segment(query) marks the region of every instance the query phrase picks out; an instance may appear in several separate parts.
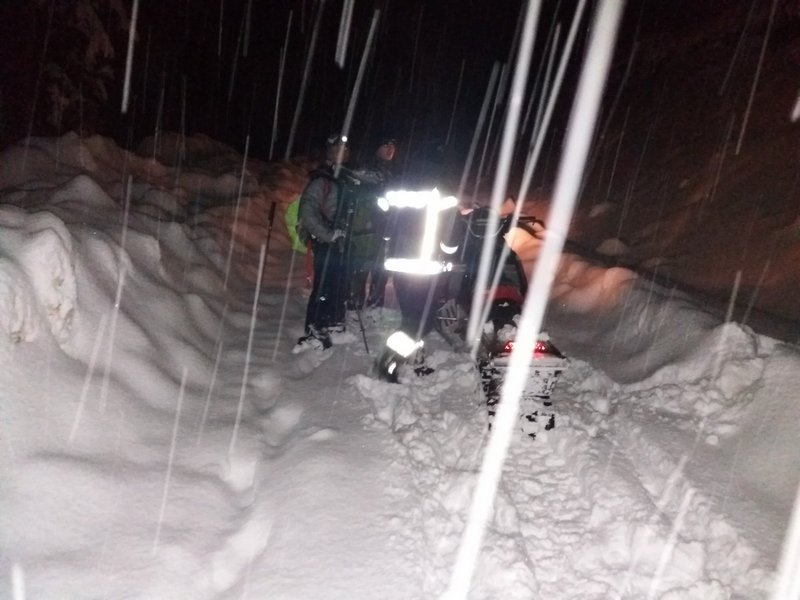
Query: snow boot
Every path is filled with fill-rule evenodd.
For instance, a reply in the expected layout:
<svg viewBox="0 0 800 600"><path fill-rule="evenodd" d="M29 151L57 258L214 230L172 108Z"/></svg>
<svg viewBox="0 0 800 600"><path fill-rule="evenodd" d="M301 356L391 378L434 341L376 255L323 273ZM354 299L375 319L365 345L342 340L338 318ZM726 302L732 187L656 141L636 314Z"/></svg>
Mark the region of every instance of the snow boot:
<svg viewBox="0 0 800 600"><path fill-rule="evenodd" d="M435 369L428 365L426 361L426 354L423 348L419 348L413 356L412 360L410 361L410 365L414 373L419 377L427 376L435 372Z"/></svg>
<svg viewBox="0 0 800 600"><path fill-rule="evenodd" d="M376 377L381 380L392 383L398 383L399 370L401 365L405 362L404 358L389 348L386 348L381 355L376 361L373 369Z"/></svg>
<svg viewBox="0 0 800 600"><path fill-rule="evenodd" d="M292 350L292 354L298 354L312 349L320 351L326 350L332 347L332 341L330 335L327 331L317 331L312 329L308 334L298 339L298 341Z"/></svg>

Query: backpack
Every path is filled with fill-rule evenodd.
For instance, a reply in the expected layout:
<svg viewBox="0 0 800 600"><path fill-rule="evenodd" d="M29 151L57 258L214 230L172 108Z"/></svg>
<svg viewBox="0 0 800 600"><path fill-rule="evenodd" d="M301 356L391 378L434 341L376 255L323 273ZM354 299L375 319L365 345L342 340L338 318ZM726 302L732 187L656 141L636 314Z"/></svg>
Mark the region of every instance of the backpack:
<svg viewBox="0 0 800 600"><path fill-rule="evenodd" d="M301 238L299 230L298 216L300 201L300 195L288 205L284 216L287 229L293 250L305 254L307 251L306 244Z"/></svg>

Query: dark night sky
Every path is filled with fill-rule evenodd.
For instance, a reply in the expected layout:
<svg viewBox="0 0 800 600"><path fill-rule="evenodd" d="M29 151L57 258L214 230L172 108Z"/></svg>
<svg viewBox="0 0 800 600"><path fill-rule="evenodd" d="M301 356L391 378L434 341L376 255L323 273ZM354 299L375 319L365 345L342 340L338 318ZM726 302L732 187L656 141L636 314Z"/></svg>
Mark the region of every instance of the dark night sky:
<svg viewBox="0 0 800 600"><path fill-rule="evenodd" d="M463 164L494 62L508 62L515 31L525 3L521 0L356 0L345 69L335 66L334 58L343 0L140 0L129 114L120 114L129 25L115 13L116 0L76 0L72 2L23 0L0 4L0 147L28 135L57 135L70 130L107 135L129 148L158 129L205 134L243 150L249 134L251 156L269 158L281 52L291 11L292 19L273 158L284 157L298 99L304 65L315 19L322 6L321 27L291 154L300 155L315 151L327 135L341 129L374 10L380 10L379 26L350 133L362 158L375 137L385 132L401 139L400 159L421 164L439 161L455 172ZM77 6L90 5L115 51L113 57L92 65L86 60L89 36L75 25ZM563 42L576 2L543 0L529 90L544 55L544 42L554 20L561 22ZM570 69L552 135L561 136L569 103L569 88L579 69ZM573 68L579 65L594 3L590 0L574 53ZM56 81L69 99L54 122L50 87ZM626 21L635 21L643 1L628 2ZM247 4L251 5L247 44L243 33ZM129 12L134 1L123 0L121 6ZM624 47L629 36L621 34L619 46ZM97 92L100 81L108 95Z"/></svg>
<svg viewBox="0 0 800 600"><path fill-rule="evenodd" d="M301 152L341 126L375 7L381 10L379 27L352 129L356 142L386 129L401 137L443 139L446 134L463 59L465 72L457 116L461 130L479 106L494 60L506 61L521 3L516 1L498 3L500 7L483 2L391 0L374 4L356 0L346 66L339 70L334 60L342 2L329 0L324 5L322 23L298 130L296 152ZM187 78L186 130L201 131L240 146L249 130L255 154L266 154L270 138L280 57L290 10L293 14L280 114L278 146L283 153L298 96L305 58L318 2L253 2L247 58L239 40L246 0L225 1L221 52L218 56L220 0L196 0L177 3L143 3L137 48L136 89L141 105L147 71L147 106L135 128L137 138L154 126L162 80L166 73L166 128L179 129L182 106L182 77Z"/></svg>
<svg viewBox="0 0 800 600"><path fill-rule="evenodd" d="M275 157L283 157L298 96L304 61L319 0L253 0L246 57L241 31L248 0L178 0L167 2L141 0L133 74L131 111L126 117L119 114L127 41L127 27L117 21L108 0L84 0L93 4L114 46L113 77L108 83L108 101L94 106L89 101L64 112L60 130L45 122L47 94L35 81L48 78L48 69L39 68L43 63L71 61L79 65L86 40L68 27L68 4L57 3L49 30L47 5L19 3L0 9L4 24L0 43L5 121L0 137L3 144L24 136L29 122L33 133L52 135L71 129L110 135L126 146L152 133L160 121L161 129L206 134L242 149L248 132L251 137L251 154L265 159L269 151L280 56L290 11L293 15L280 110ZM385 131L401 138L412 151L423 156L443 142L448 131L462 63L465 69L449 150L463 156L469 143L494 61L507 62L523 0L502 0L498 2L446 0L356 0L346 66L341 70L333 63L343 0L325 0L320 33L292 154L302 154L317 146L325 136L341 127L374 9L381 11L379 28L353 123L352 136L357 145ZM546 32L556 1L545 2L540 37ZM73 65L72 80L84 78L84 92L94 74ZM36 96L36 116L29 114Z"/></svg>
<svg viewBox="0 0 800 600"><path fill-rule="evenodd" d="M243 150L249 134L251 157L269 158L281 52L291 11L292 19L273 158L284 158L315 18L322 6L321 26L291 155L306 155L319 149L326 136L341 129L374 10L380 10L379 26L351 128L357 159L370 153L373 140L382 133L399 137L403 164L430 165L451 175L462 168L494 63L508 63L515 34L525 3L521 0L356 0L345 69L340 69L334 61L343 0L176 0L168 2L140 0L129 113L120 115L128 26L114 11L112 0L40 3L31 1L0 5L0 147L27 135L56 135L72 130L109 135L128 148L158 130L205 134ZM85 61L89 36L75 29L75 5L91 4L114 48L114 57L92 66ZM544 42L554 20L562 23L562 44L576 3L544 0L529 83L529 91L544 55ZM70 99L54 124L48 89L54 72L67 77ZM589 1L565 87L575 81L594 4ZM565 91L552 130L555 137L561 136L571 94ZM247 44L243 26L248 2L251 6ZM91 95L101 80L109 94ZM503 114L500 110L493 134L497 138ZM122 5L129 12L133 0L125 0Z"/></svg>

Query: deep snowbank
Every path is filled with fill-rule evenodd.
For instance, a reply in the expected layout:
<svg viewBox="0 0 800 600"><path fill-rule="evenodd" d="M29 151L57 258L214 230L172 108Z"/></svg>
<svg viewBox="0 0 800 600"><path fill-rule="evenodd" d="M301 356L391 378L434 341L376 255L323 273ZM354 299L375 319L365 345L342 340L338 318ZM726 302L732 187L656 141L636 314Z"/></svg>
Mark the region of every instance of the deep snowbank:
<svg viewBox="0 0 800 600"><path fill-rule="evenodd" d="M248 165L242 178L243 157L199 138L186 145L195 152L154 160L125 153L106 139L68 137L33 141L0 154L0 538L0 590L46 598L372 598L432 598L444 590L456 552L485 438L487 419L476 375L468 360L431 338L433 375L395 387L366 377L371 359L356 336L346 332L328 355L307 354L277 361L301 331L304 306L302 260L291 266L288 238L278 222L273 230L260 298L253 297L259 253L269 234L268 209L274 200L282 207L302 185L303 173L292 166ZM557 428L533 441L519 436L513 444L472 594L474 598L655 598L680 599L767 598L799 476L797 350L732 323L722 324L687 298L646 283L624 269L605 270L566 255L554 289L548 329L573 360L556 391ZM398 315L389 309L367 315L367 342L375 349ZM518 246L527 260L535 256L535 245Z"/></svg>

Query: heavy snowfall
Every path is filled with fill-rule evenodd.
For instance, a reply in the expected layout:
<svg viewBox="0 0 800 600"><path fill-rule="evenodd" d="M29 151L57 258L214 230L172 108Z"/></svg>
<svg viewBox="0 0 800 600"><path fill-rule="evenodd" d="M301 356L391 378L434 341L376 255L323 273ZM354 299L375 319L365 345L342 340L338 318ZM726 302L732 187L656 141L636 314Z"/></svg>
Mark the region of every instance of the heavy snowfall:
<svg viewBox="0 0 800 600"><path fill-rule="evenodd" d="M309 288L304 255L294 252L282 214L309 181L304 160L263 160L204 135L163 132L127 149L108 136L25 137L0 151L0 598L387 599L447 598L490 436L486 401L474 361L433 333L425 340L433 373L388 384L369 375L376 351L401 318L389 283L386 306L364 311L365 338L352 322L327 351L290 352L302 330ZM636 222L637 207L601 199L574 215L574 232L593 229L559 255L542 327L569 360L551 396L556 425L532 439L515 426L470 586L469 599L789 600L798 597L800 445L800 350L787 321L795 312L796 275L780 268L798 255L798 222L774 211L742 232L683 236L698 207L693 201L647 216L646 244L625 243L619 210ZM773 240L770 258L744 251L728 296L718 294L727 257L708 251L732 240L748 243L753 232ZM546 242L514 229L507 238L532 279ZM720 179L727 146L682 186L725 193ZM727 223L732 204L712 199L701 203L706 222ZM549 223L553 205L539 189L523 206Z"/></svg>
<svg viewBox="0 0 800 600"><path fill-rule="evenodd" d="M330 352L293 355L288 351L302 331L306 273L279 221L272 231L268 258L258 265L271 201L283 207L303 188L300 170L251 162L243 178L235 175L243 157L204 138L190 139L183 167L124 151L105 138L31 139L2 153L2 440L2 571L10 598L204 598L430 598L446 588L487 435L487 414L474 364L432 336L434 374L397 385L369 378L370 360L358 335L345 331ZM795 348L713 315L683 294L668 291L621 268L606 269L566 254L556 277L550 332L573 356L553 395L557 426L533 440L519 433L513 439L471 595L480 598L767 598L773 582L798 482L797 392L800 358ZM236 211L230 203L186 218L190 202L234 195L243 189L234 245L220 243ZM366 314L369 343L374 349L399 315L386 307ZM538 242L531 239L517 247L525 260L535 260ZM259 265L265 274L258 290L244 284ZM256 184L257 169L265 169L273 187ZM229 247L236 266L225 279Z"/></svg>

